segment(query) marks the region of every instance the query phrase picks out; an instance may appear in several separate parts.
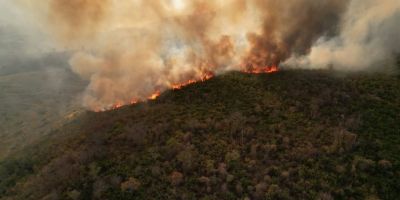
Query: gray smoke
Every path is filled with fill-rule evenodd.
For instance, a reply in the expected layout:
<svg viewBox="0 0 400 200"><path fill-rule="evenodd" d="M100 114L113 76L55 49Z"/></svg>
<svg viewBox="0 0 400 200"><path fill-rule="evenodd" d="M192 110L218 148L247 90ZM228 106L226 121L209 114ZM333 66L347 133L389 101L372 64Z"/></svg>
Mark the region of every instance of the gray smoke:
<svg viewBox="0 0 400 200"><path fill-rule="evenodd" d="M349 70L362 70L372 66L387 65L395 60L395 56L400 53L400 1L396 0L352 0L346 13L342 19L340 27L340 32L338 36L331 38L321 37L317 43L313 46L309 55L291 58L286 64L294 66L320 68L331 66L335 68Z"/></svg>

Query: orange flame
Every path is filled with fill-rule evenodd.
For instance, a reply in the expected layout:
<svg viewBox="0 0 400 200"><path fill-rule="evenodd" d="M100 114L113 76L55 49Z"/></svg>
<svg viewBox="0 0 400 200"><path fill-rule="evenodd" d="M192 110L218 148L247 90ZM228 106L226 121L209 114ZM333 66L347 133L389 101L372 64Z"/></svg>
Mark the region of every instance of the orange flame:
<svg viewBox="0 0 400 200"><path fill-rule="evenodd" d="M114 110L120 108L124 105L122 102L117 102L117 103L113 105L111 109Z"/></svg>
<svg viewBox="0 0 400 200"><path fill-rule="evenodd" d="M197 82L196 80L191 79L184 83L172 84L171 87L172 89L177 90L182 88L186 86Z"/></svg>
<svg viewBox="0 0 400 200"><path fill-rule="evenodd" d="M210 72L206 72L199 78L195 79L191 79L185 82L181 83L171 84L170 87L171 89L176 90L182 89L182 88L195 83L199 82L203 82L208 80L214 77L214 74ZM271 65L273 66L260 67L256 67L248 68L244 70L242 70L242 72L251 74L272 73L280 71L277 65ZM157 90L146 99L150 100L154 100L158 98L161 94L161 90ZM123 102L118 102L111 107L111 111L119 108L125 105ZM136 104L141 102L143 101L136 99L138 98L134 98L129 102L131 105Z"/></svg>
<svg viewBox="0 0 400 200"><path fill-rule="evenodd" d="M150 100L154 100L158 98L160 96L161 92L158 90L156 91L147 98Z"/></svg>
<svg viewBox="0 0 400 200"><path fill-rule="evenodd" d="M255 74L270 73L274 73L279 71L279 69L277 65L271 65L273 66L259 67L251 68L244 70L243 71L243 72L251 74Z"/></svg>
<svg viewBox="0 0 400 200"><path fill-rule="evenodd" d="M171 87L173 90L177 90L189 85L193 84L197 82L203 82L210 79L214 76L214 74L210 72L207 72L198 79L197 80L195 79L191 79L187 81L182 83L172 84Z"/></svg>
<svg viewBox="0 0 400 200"><path fill-rule="evenodd" d="M136 104L140 102L140 101L136 99L132 99L130 102L130 104Z"/></svg>

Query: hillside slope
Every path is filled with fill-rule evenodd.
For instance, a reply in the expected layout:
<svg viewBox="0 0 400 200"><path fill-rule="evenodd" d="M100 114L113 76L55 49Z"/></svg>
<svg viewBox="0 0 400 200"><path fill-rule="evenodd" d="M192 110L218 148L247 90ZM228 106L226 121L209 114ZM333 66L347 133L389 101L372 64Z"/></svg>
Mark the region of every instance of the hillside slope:
<svg viewBox="0 0 400 200"><path fill-rule="evenodd" d="M67 68L49 66L46 68L39 66L34 70L26 70L26 72L18 72L2 75L0 72L0 161L8 155L23 149L25 146L33 144L49 132L50 129L64 123L71 114L84 110L80 107L80 103L77 97L84 89L86 83Z"/></svg>
<svg viewBox="0 0 400 200"><path fill-rule="evenodd" d="M174 91L167 91L156 100L102 113L86 113L57 130L38 146L33 147L23 153L0 163L0 194L6 199L227 199L396 199L400 194L400 77L376 74L342 74L329 71L310 71L294 70L268 74L253 75L235 72L224 75Z"/></svg>

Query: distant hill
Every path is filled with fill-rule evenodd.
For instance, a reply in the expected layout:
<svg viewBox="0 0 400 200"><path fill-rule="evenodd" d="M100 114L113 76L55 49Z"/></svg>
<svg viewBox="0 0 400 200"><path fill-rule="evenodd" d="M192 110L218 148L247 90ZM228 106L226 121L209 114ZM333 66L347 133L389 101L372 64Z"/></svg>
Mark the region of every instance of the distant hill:
<svg viewBox="0 0 400 200"><path fill-rule="evenodd" d="M5 199L106 199L110 200L133 199L361 199L397 199L400 194L400 77L395 75L373 74L347 74L326 70L289 70L276 73L255 75L234 72L219 76L205 82L190 85L180 90L167 91L154 101L123 107L117 110L99 113L86 112L52 132L39 144L8 158L0 163L0 195Z"/></svg>
<svg viewBox="0 0 400 200"><path fill-rule="evenodd" d="M20 73L33 72L39 72L43 70L49 69L69 69L68 60L69 52L53 52L51 53L47 53L43 55L37 56L22 56L16 53L13 55L0 55L0 61L1 59L0 68L0 76L11 75Z"/></svg>
<svg viewBox="0 0 400 200"><path fill-rule="evenodd" d="M0 161L9 154L20 150L26 146L36 142L45 135L53 128L64 124L71 114L82 110L80 99L78 99L79 94L83 92L87 83L83 81L69 69L63 61L56 61L60 58L54 55L47 58L39 59L29 65L27 60L23 60L24 66L14 65L15 69L10 66L10 70L0 69L0 154ZM63 63L63 65L56 64Z"/></svg>

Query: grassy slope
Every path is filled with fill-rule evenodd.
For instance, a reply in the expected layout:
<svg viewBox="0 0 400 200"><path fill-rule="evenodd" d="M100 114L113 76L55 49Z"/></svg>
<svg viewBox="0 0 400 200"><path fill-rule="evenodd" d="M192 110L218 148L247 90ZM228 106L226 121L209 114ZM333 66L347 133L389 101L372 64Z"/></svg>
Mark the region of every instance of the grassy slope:
<svg viewBox="0 0 400 200"><path fill-rule="evenodd" d="M158 100L103 113L87 113L59 130L42 145L34 148L29 154L7 160L0 164L0 193L12 199L183 199L234 199L246 197L264 199L312 199L317 197L321 199L347 199L351 197L355 199L394 199L400 195L400 159L399 155L400 133L400 77L381 75L334 75L329 71L298 71L284 71L274 74L251 75L238 73L231 73L217 77L206 82L188 86L182 90L165 92Z"/></svg>
<svg viewBox="0 0 400 200"><path fill-rule="evenodd" d="M48 69L38 69L30 71L13 73L4 75L0 75L0 137L0 161L8 155L23 149L27 145L33 144L49 132L54 127L62 125L67 118L73 113L78 110L82 110L78 101L75 97L84 90L85 84L67 68L62 68L48 67Z"/></svg>

